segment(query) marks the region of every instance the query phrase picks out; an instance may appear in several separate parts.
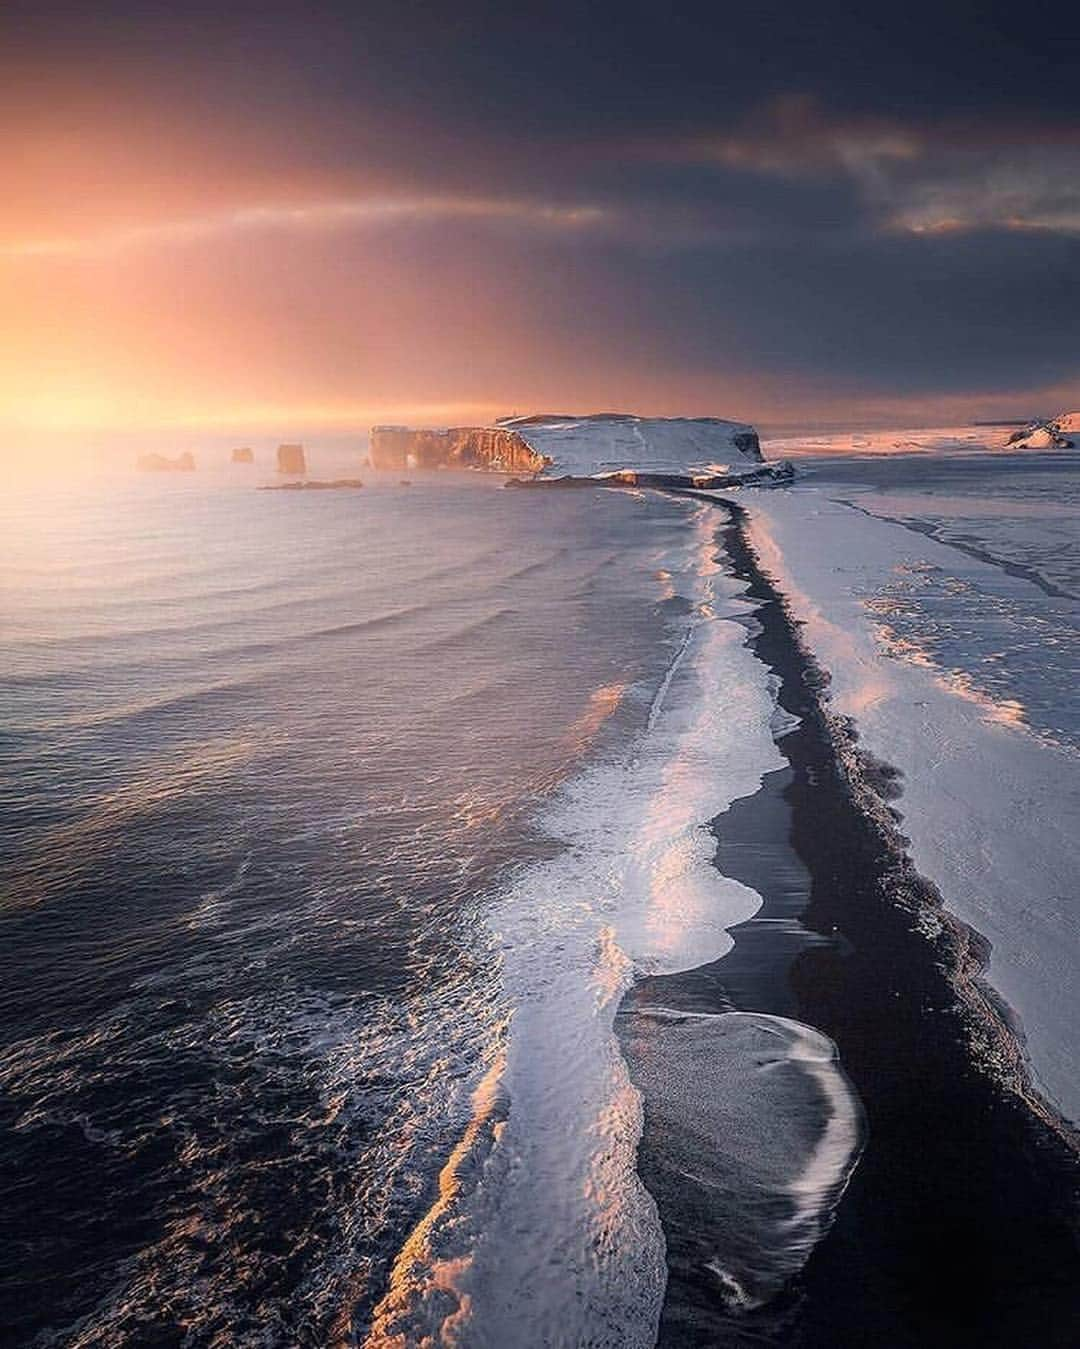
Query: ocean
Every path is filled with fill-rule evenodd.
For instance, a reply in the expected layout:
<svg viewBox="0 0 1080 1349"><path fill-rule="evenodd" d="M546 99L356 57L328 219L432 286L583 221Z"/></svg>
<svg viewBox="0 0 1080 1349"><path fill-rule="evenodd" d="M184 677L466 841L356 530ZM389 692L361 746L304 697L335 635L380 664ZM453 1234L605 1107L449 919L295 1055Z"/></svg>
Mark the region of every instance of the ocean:
<svg viewBox="0 0 1080 1349"><path fill-rule="evenodd" d="M572 1056L593 1031L596 967L621 987L620 957L597 955L610 895L572 892L574 850L602 845L620 805L632 829L641 804L621 780L665 689L675 707L674 668L707 595L713 507L651 495L517 497L473 475L333 493L256 492L242 479L175 475L28 491L4 502L4 704L3 1199L11 1254L3 1318L19 1342L106 1344L167 1342L180 1324L193 1342L322 1344L371 1318L411 1232L439 1201L439 1174L478 1116L474 1098L514 1040L509 1025L560 976L584 1003L541 1034L528 1053ZM633 1120L621 1120L623 1083L596 1082L593 1102L537 1103L536 1132L595 1127L617 1134L621 1173L572 1220L619 1225L605 1205L648 1208L632 1177ZM526 897L531 869L547 866L553 889ZM679 771L677 744L664 744L656 772ZM588 792L561 796L588 764L594 776ZM576 1184L580 1156L550 1162Z"/></svg>
<svg viewBox="0 0 1080 1349"><path fill-rule="evenodd" d="M751 868L725 867L711 823L789 770L777 744L793 729L774 670L753 649L756 603L722 547L729 514L719 502L635 491L511 493L483 475L415 474L410 486L371 474L363 491L263 492L242 469L14 487L0 508L6 698L2 710L3 907L0 952L0 1198L5 1216L0 1322L10 1343L40 1346L420 1344L645 1346L656 1342L668 1276L663 1212L636 1168L643 1106L739 1136L722 1178L693 1177L729 1214L711 1257L718 1298L751 1311L785 1286L828 1227L863 1145L862 1105L827 1036L799 1021L789 1002L736 1001L726 1021L645 1005L616 1036L618 1010L633 983L717 967L761 904ZM997 702L1022 704L1033 731L1070 744L1078 728L1061 693L1077 634L1055 510L1034 466L1009 484L1012 495L1049 503L1053 528L1027 531L1008 556L1047 580L1018 635L1011 609L992 633L937 576L879 602L897 641L918 639ZM869 509L883 492L943 492L939 465L857 471L853 501ZM758 855L788 845L780 805ZM904 518L945 528L907 503Z"/></svg>

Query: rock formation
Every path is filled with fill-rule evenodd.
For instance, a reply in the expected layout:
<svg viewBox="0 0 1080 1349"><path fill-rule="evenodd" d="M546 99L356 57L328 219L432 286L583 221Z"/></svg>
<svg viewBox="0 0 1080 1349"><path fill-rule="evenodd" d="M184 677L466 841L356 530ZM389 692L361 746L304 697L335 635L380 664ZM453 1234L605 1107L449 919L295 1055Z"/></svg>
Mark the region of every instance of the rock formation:
<svg viewBox="0 0 1080 1349"><path fill-rule="evenodd" d="M243 448L234 448L231 453L231 462L235 464L249 464L254 463L254 451L250 448L245 447Z"/></svg>
<svg viewBox="0 0 1080 1349"><path fill-rule="evenodd" d="M174 458L170 458L159 453L148 453L140 454L137 459L137 466L140 470L156 472L169 471L192 471L196 468L194 456L189 452L184 452Z"/></svg>
<svg viewBox="0 0 1080 1349"><path fill-rule="evenodd" d="M545 460L517 432L499 427L472 427L435 430L398 427L374 427L371 433L369 458L373 468L397 471L413 468L477 468L495 472L537 472L545 466Z"/></svg>
<svg viewBox="0 0 1080 1349"><path fill-rule="evenodd" d="M302 475L306 473L306 460L303 445L294 443L280 444L277 450L277 472L296 475Z"/></svg>
<svg viewBox="0 0 1080 1349"><path fill-rule="evenodd" d="M539 483L587 482L706 490L752 483L784 483L793 475L789 464L765 464L755 429L747 424L712 418L644 418L629 414L607 413L582 416L542 415L507 419L489 427L428 430L378 426L372 430L369 459L374 468L396 471L406 468L466 467L528 475Z"/></svg>
<svg viewBox="0 0 1080 1349"><path fill-rule="evenodd" d="M1067 412L1045 422L1034 422L1009 436L1005 444L1007 448L1017 449L1076 448L1080 441L1080 412Z"/></svg>

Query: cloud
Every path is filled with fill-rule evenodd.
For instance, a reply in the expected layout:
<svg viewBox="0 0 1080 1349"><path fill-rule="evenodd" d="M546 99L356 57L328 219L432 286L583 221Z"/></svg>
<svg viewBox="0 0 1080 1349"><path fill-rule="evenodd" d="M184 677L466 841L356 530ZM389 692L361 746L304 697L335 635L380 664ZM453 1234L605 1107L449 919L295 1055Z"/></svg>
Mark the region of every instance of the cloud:
<svg viewBox="0 0 1080 1349"><path fill-rule="evenodd" d="M1049 149L1036 146L1009 151L945 152L919 176L906 180L885 180L873 201L888 228L915 233L968 232L996 229L1080 235L1080 148L1065 146Z"/></svg>
<svg viewBox="0 0 1080 1349"><path fill-rule="evenodd" d="M0 152L8 163L0 238L4 317L0 348L0 396L29 423L172 424L301 418L343 425L366 409L573 404L774 416L786 403L843 413L871 396L925 399L1059 385L1073 374L1079 333L1073 312L1080 212L1080 82L1064 83L1065 48L1031 57L1036 25L1019 12L1000 33L979 23L977 44L938 4L924 19L831 6L779 24L770 7L683 6L659 24L651 6L576 9L542 24L519 6L441 7L386 0L358 7L253 5L211 16L107 1L76 14L18 0L24 34L0 84ZM1042 72L1036 81L1014 78L1019 64Z"/></svg>
<svg viewBox="0 0 1080 1349"><path fill-rule="evenodd" d="M450 221L506 222L536 230L584 230L607 221L610 213L590 204L570 205L511 199L423 196L411 198L369 198L315 201L292 205L253 205L215 211L205 215L169 219L78 235L13 240L0 246L0 253L13 258L102 256L158 246L179 245L256 232L302 233L352 229L398 223L436 223Z"/></svg>
<svg viewBox="0 0 1080 1349"><path fill-rule="evenodd" d="M933 124L876 117L843 118L828 114L819 101L803 95L777 99L730 130L642 142L630 156L801 184L846 178L856 190L870 228L923 234L1004 230L1075 234L1080 232L1080 128L1034 123L1004 126L991 120L981 126L956 121Z"/></svg>
<svg viewBox="0 0 1080 1349"><path fill-rule="evenodd" d="M733 128L697 133L671 140L644 141L641 153L677 162L719 165L730 169L797 179L840 170L858 177L892 161L908 161L922 154L922 138L913 130L876 117L845 121L828 117L817 100L807 95L787 95L776 99Z"/></svg>

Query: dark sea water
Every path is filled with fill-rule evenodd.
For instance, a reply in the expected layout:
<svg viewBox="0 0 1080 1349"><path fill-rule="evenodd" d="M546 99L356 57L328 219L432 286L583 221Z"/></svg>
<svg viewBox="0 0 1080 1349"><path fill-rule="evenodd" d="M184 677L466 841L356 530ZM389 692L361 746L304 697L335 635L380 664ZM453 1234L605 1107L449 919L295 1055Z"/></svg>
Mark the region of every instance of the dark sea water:
<svg viewBox="0 0 1080 1349"><path fill-rule="evenodd" d="M689 622L679 569L696 570L685 502L618 494L513 495L487 479L441 479L333 493L256 492L242 480L195 476L15 490L3 503L2 938L0 942L2 1298L5 1344L325 1344L360 1334L407 1236L438 1195L438 1175L475 1113L474 1095L505 1038L509 1005L498 929L487 917L505 876L562 848L533 824L537 809L585 760L611 758L640 731Z"/></svg>
<svg viewBox="0 0 1080 1349"><path fill-rule="evenodd" d="M735 1015L627 1005L614 1026L629 987L708 970L740 940L733 987L783 988L787 967L768 956L777 914L747 926L762 902L753 877L788 867L781 739L793 720L777 708L778 677L751 651L755 606L726 563L718 534L730 517L719 503L635 492L505 492L497 479L443 473L338 492L256 492L259 470L14 485L0 507L4 699L0 712L0 1340L17 1345L77 1347L411 1345L634 1347L655 1343L671 1264L661 1223L671 1197L646 1191L637 1169L643 1093L662 1142L665 1186L692 1196L708 1291L740 1308L763 1305L796 1274L825 1230L860 1149L860 1106L827 1037L791 1018L791 998L737 998ZM1011 565L988 599L984 571L901 577L903 593L866 595L898 637L945 663L1062 744L1076 732L1061 683L1076 636L1070 479L1017 471L1007 484L920 455L902 463L806 461L805 482ZM796 946L805 944L793 913L779 925Z"/></svg>

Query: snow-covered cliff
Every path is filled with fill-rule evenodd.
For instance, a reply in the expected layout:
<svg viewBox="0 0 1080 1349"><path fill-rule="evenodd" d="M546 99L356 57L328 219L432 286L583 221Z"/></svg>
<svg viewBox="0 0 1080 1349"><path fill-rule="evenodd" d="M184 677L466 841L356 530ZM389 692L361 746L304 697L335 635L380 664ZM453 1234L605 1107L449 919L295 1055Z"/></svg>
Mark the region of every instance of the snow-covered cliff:
<svg viewBox="0 0 1080 1349"><path fill-rule="evenodd" d="M527 474L531 481L595 482L707 488L732 486L747 482L783 481L791 476L790 465L765 465L755 430L747 424L713 418L649 418L611 413L582 416L542 415L504 419L493 426L439 430L379 427L372 430L370 456L373 467L385 469L463 467Z"/></svg>

